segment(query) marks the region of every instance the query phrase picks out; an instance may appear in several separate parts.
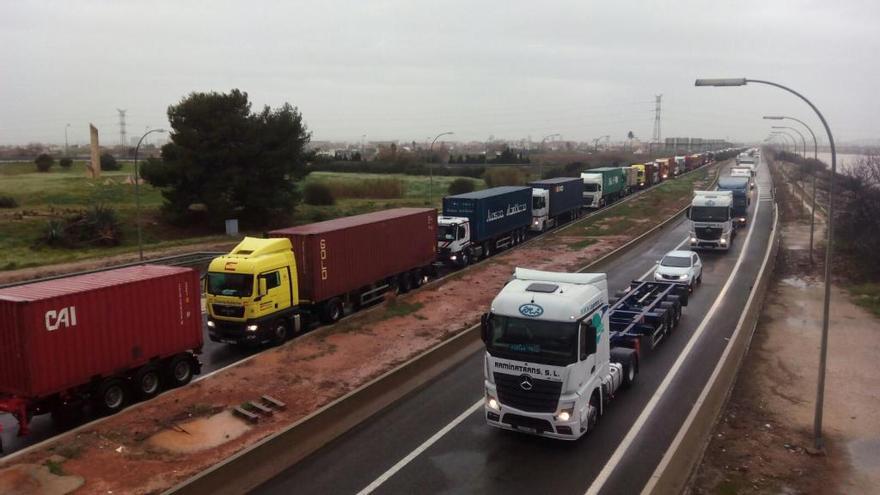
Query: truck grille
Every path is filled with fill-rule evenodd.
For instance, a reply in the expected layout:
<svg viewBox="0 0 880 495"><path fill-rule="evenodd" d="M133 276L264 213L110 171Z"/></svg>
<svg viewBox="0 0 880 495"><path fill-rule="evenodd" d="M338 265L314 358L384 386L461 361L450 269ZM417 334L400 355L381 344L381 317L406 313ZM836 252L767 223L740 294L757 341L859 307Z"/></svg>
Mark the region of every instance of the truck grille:
<svg viewBox="0 0 880 495"><path fill-rule="evenodd" d="M546 412L551 413L556 411L562 386L562 382L557 382L530 378L532 389L524 390L521 386L524 376L494 373L494 377L499 397L501 403L520 410L531 412Z"/></svg>
<svg viewBox="0 0 880 495"><path fill-rule="evenodd" d="M701 240L716 240L721 238L723 230L722 228L714 227L699 227L695 229L696 237Z"/></svg>
<svg viewBox="0 0 880 495"><path fill-rule="evenodd" d="M218 316L236 318L242 318L244 315L244 307L238 306L233 306L217 304L212 305L214 315Z"/></svg>

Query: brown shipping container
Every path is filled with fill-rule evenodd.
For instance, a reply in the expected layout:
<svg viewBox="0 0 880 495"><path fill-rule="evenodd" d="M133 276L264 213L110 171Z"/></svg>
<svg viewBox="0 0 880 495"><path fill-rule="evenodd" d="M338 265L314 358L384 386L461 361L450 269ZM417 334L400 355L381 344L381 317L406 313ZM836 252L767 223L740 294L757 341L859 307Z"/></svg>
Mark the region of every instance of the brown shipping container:
<svg viewBox="0 0 880 495"><path fill-rule="evenodd" d="M42 397L84 385L96 377L112 375L143 365L153 358L161 358L202 347L202 321L198 272L189 268L143 265L0 289L0 393L30 398Z"/></svg>
<svg viewBox="0 0 880 495"><path fill-rule="evenodd" d="M268 232L270 237L285 237L291 240L297 265L300 298L316 303L357 290L391 276L413 269L430 265L436 258L436 210L425 208L398 208Z"/></svg>

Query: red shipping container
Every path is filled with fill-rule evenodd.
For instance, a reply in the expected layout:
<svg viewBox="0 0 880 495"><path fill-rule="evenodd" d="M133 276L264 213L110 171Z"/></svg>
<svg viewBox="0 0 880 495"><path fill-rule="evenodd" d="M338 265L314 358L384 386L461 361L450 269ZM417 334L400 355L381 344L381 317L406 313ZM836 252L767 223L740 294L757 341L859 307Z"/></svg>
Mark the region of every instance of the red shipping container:
<svg viewBox="0 0 880 495"><path fill-rule="evenodd" d="M147 363L153 358L164 358L183 352L200 349L203 340L199 273L193 269L152 265L143 265L0 289L0 393L29 398L43 397L83 385L98 377L121 373Z"/></svg>
<svg viewBox="0 0 880 495"><path fill-rule="evenodd" d="M315 303L321 302L365 287L389 277L414 269L431 265L436 260L437 233L437 213L435 209L423 208L398 208L268 232L270 237L284 237L290 239L297 265L297 275L300 298Z"/></svg>

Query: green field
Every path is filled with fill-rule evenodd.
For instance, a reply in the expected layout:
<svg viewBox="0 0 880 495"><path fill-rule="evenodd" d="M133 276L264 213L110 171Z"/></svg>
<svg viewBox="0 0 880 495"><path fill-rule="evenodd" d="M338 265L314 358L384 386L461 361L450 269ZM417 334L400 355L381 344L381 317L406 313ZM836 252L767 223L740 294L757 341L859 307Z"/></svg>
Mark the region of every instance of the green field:
<svg viewBox="0 0 880 495"><path fill-rule="evenodd" d="M39 173L32 162L17 163L0 164L0 196L12 196L18 204L17 208L0 210L0 270L6 270L86 259L136 251L135 201L132 163L123 163L122 171L102 172L102 177L96 181L85 177L85 162L77 162L67 171L56 164L48 173ZM308 176L304 182L317 181L328 183L357 183L371 180L392 179L401 181L403 188L399 197L377 199L368 197L338 199L334 206L299 205L294 213L292 223L300 224L401 206L424 206L428 204L429 178L424 176L315 172ZM111 248L66 249L48 247L39 243L49 220L99 204L114 207L123 225L123 245ZM148 185L142 184L140 189L142 212L143 239L146 249L152 249L228 239L201 226L177 228L164 224L158 216L162 201L160 192ZM451 181L458 177L433 177L433 205L439 207ZM477 188L485 187L483 181L474 179Z"/></svg>

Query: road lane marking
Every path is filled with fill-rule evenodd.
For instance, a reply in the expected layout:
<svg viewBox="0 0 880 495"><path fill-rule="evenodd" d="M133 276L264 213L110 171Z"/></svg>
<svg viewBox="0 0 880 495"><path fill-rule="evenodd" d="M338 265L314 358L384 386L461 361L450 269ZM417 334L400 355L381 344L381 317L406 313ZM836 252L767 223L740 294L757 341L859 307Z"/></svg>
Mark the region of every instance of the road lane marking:
<svg viewBox="0 0 880 495"><path fill-rule="evenodd" d="M743 329L743 324L747 313L743 312L731 337L709 380L704 387L686 419L658 465L641 492L641 495L647 495L653 492L660 475L666 468L683 440L685 433L689 430L695 419L699 408L705 401L731 351L732 346ZM769 242L756 280L760 280L763 273L767 267L774 241L772 237L776 235L778 217L775 213L771 233L771 242ZM746 303L746 308L751 305L757 292L752 290Z"/></svg>
<svg viewBox="0 0 880 495"><path fill-rule="evenodd" d="M362 490L358 492L358 495L366 495L371 493L431 446L439 440L469 416L483 406L484 399L482 398L437 432L402 459Z"/></svg>
<svg viewBox="0 0 880 495"><path fill-rule="evenodd" d="M737 274L747 251L758 215L761 202L756 205L753 218L739 256L725 283L711 307L679 356L635 422L603 468L587 490L585 495L594 495L599 493L643 427L688 357L710 321L719 307Z"/></svg>

